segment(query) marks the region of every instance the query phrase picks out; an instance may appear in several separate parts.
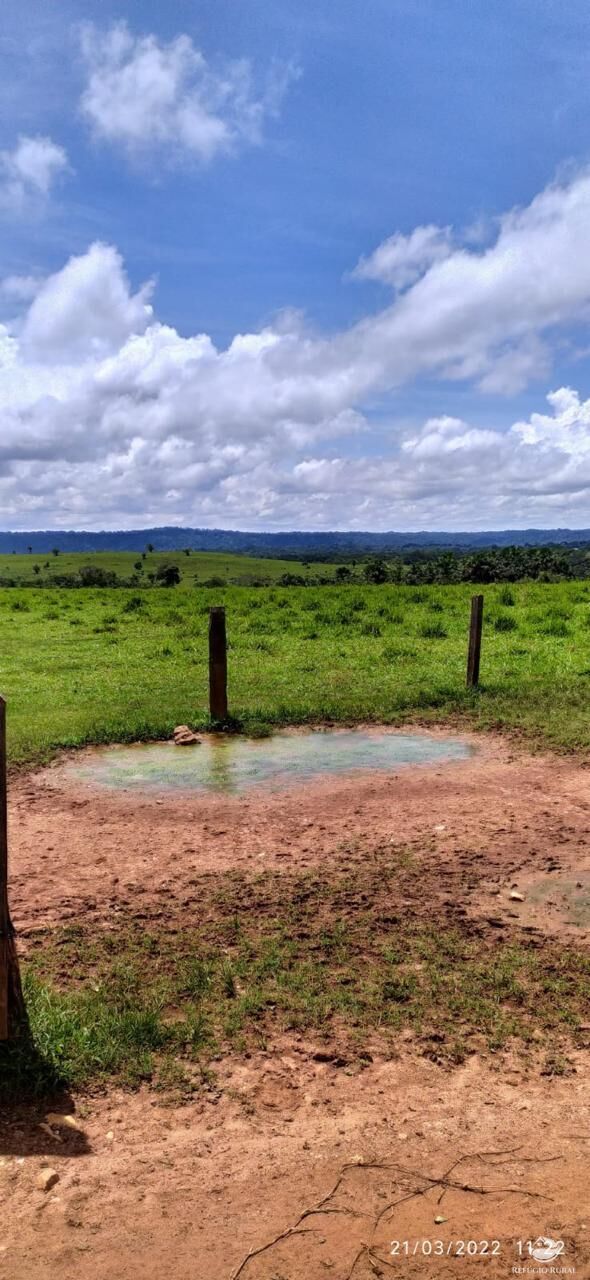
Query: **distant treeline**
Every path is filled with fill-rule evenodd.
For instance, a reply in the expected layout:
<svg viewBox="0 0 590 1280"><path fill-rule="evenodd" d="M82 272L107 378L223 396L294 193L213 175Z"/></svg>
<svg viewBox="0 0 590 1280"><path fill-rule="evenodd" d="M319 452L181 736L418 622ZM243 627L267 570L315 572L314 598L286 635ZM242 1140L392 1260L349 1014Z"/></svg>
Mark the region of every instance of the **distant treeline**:
<svg viewBox="0 0 590 1280"><path fill-rule="evenodd" d="M405 556L379 557L373 556L346 564L337 564L330 573L313 571L311 562L303 561L303 572L286 572L277 578L262 573L195 578L193 563L190 579L194 587L244 586L249 587L277 586L282 587L300 586L317 587L352 584L398 584L415 585L463 583L512 583L521 580L553 581L590 577L590 547L551 546L515 546L490 548L468 553L446 551L432 556L416 550ZM132 588L175 587L184 577L180 564L175 557L163 561L152 571L145 571L144 556L133 565L134 572L127 577L97 565L84 565L74 573L47 572L49 564L33 566L35 576L24 578L16 574L0 576L0 586L38 588L57 587L69 589L84 588Z"/></svg>
<svg viewBox="0 0 590 1280"><path fill-rule="evenodd" d="M151 542L157 551L172 555L185 546L195 551L233 553L278 559L348 562L354 558L404 556L416 549L434 557L444 550L471 552L485 548L521 546L579 545L590 542L590 530L534 529L459 532L437 531L400 532L396 531L309 531L299 530L276 532L227 530L172 526L132 530L104 531L55 530L51 531L0 531L0 554L33 552L37 556L50 554L57 545L61 552L129 551L139 553Z"/></svg>

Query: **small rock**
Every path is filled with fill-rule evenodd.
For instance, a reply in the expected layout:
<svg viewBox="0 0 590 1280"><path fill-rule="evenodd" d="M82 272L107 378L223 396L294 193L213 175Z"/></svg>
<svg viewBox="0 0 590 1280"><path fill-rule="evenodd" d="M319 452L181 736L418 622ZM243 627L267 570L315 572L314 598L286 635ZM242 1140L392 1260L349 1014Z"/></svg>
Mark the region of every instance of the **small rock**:
<svg viewBox="0 0 590 1280"><path fill-rule="evenodd" d="M447 1222L447 1220L444 1216L439 1214L434 1217L434 1223L437 1224L441 1224Z"/></svg>
<svg viewBox="0 0 590 1280"><path fill-rule="evenodd" d="M173 734L173 740L176 745L192 745L197 744L201 741L196 734L186 725L175 726Z"/></svg>
<svg viewBox="0 0 590 1280"><path fill-rule="evenodd" d="M510 900L514 901L523 902L525 901L525 896L516 890L511 891L509 896Z"/></svg>
<svg viewBox="0 0 590 1280"><path fill-rule="evenodd" d="M47 1192L55 1186L59 1180L59 1175L54 1169L48 1168L43 1168L38 1174L36 1180L36 1184L39 1189L45 1192Z"/></svg>
<svg viewBox="0 0 590 1280"><path fill-rule="evenodd" d="M45 1116L45 1122L50 1126L68 1128L82 1133L83 1127L73 1114L67 1114L50 1112Z"/></svg>
<svg viewBox="0 0 590 1280"><path fill-rule="evenodd" d="M106 1133L106 1141L110 1143L114 1142L114 1131L110 1130Z"/></svg>

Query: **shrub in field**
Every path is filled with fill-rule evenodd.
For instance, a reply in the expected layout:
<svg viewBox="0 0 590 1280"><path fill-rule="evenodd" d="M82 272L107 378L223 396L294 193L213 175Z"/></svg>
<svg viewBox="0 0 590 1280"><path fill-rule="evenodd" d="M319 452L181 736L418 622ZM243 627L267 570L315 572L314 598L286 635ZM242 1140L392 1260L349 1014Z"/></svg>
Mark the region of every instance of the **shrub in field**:
<svg viewBox="0 0 590 1280"><path fill-rule="evenodd" d="M495 619L493 624L494 628L497 632L509 632L517 629L517 623L515 619L508 615L503 615L501 614Z"/></svg>
<svg viewBox="0 0 590 1280"><path fill-rule="evenodd" d="M429 603L428 607L431 612L440 613L444 612L444 607L441 602L437 600L434 600Z"/></svg>
<svg viewBox="0 0 590 1280"><path fill-rule="evenodd" d="M141 596L136 595L129 598L125 603L123 607L123 613L133 613L143 608L144 602Z"/></svg>
<svg viewBox="0 0 590 1280"><path fill-rule="evenodd" d="M499 603L506 607L513 607L515 604L515 598L512 592L508 586L502 588L499 594Z"/></svg>
<svg viewBox="0 0 590 1280"><path fill-rule="evenodd" d="M87 565L81 567L78 572L80 584L84 587L105 587L116 586L118 579L116 573L95 565Z"/></svg>
<svg viewBox="0 0 590 1280"><path fill-rule="evenodd" d="M155 576L155 580L164 587L171 587L177 585L181 580L181 576L180 571L177 565L171 562L162 562L157 569Z"/></svg>
<svg viewBox="0 0 590 1280"><path fill-rule="evenodd" d="M361 634L367 636L381 636L381 629L377 623L368 621L363 623L360 629Z"/></svg>
<svg viewBox="0 0 590 1280"><path fill-rule="evenodd" d="M427 639L439 639L446 638L447 633L442 623L438 622L433 623L422 626L419 633L422 638Z"/></svg>
<svg viewBox="0 0 590 1280"><path fill-rule="evenodd" d="M388 571L386 563L380 558L375 557L368 561L364 568L364 576L367 582L378 585L386 583L388 579Z"/></svg>

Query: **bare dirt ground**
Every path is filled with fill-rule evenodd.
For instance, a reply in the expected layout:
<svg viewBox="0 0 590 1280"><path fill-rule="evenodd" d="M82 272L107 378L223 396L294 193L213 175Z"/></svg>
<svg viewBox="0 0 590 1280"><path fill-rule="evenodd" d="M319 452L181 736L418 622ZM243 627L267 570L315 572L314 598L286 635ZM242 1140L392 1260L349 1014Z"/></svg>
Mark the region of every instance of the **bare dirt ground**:
<svg viewBox="0 0 590 1280"><path fill-rule="evenodd" d="M574 1267L577 1278L590 1276L590 1137L588 1053L580 1049L572 1076L548 1078L519 1062L470 1056L460 1068L444 1068L415 1055L411 1037L401 1039L398 1058L388 1061L374 1044L364 1070L300 1034L277 1037L271 1051L219 1061L216 1084L190 1105L170 1106L149 1092L70 1100L82 1129L42 1129L44 1110L11 1114L0 1121L0 1274L10 1280L162 1280L230 1280L248 1251L289 1233L249 1261L240 1274L247 1280L363 1280L376 1276L508 1276L514 1266L539 1267L530 1257L519 1259L517 1243L542 1235L564 1240L564 1254L551 1265ZM199 918L198 885L235 869L247 876L343 866L358 870L360 894L370 851L388 841L413 848L420 869L408 908L436 924L440 910L477 921L492 933L517 937L541 928L559 938L585 941L590 913L590 771L579 759L530 755L506 742L486 736L468 763L326 780L273 795L261 791L234 798L101 792L68 783L61 766L14 779L11 789L11 903L23 950L39 941L39 930L81 919L104 928L116 918L155 922ZM60 1180L47 1192L35 1184L42 1166L52 1166ZM475 1241L481 1256L463 1256L461 1241Z"/></svg>
<svg viewBox="0 0 590 1280"><path fill-rule="evenodd" d="M141 910L151 917L174 904L182 911L192 909L194 877L236 870L257 875L264 870L292 872L327 865L345 852L347 865L364 867L366 850L388 840L422 849L425 899L454 893L467 911L576 936L590 925L590 761L529 754L491 735L477 740L477 753L466 762L343 777L332 776L278 793L252 790L243 796L103 790L72 782L62 764L15 779L11 789L11 903L19 935L81 917L112 922L113 913ZM525 900L510 899L510 893L521 891Z"/></svg>
<svg viewBox="0 0 590 1280"><path fill-rule="evenodd" d="M1 1275L17 1280L228 1280L248 1251L272 1240L327 1195L348 1163L342 1182L325 1209L301 1221L302 1230L250 1261L241 1274L249 1280L346 1280L364 1242L371 1249L359 1257L353 1280L396 1274L405 1277L508 1276L518 1260L517 1243L543 1235L564 1240L566 1262L580 1278L590 1275L590 1217L588 1213L589 1086L583 1070L568 1080L524 1080L518 1070L502 1078L475 1059L450 1073L424 1061L374 1062L359 1077L331 1064L315 1063L304 1043L278 1047L273 1055L225 1065L220 1073L221 1097L172 1110L147 1095L115 1095L82 1108L87 1153L75 1154L83 1140L63 1129L60 1144L23 1119L17 1159L10 1154L2 1171ZM403 1257L405 1239L412 1251L418 1242L488 1242L489 1254L479 1257ZM38 1189L34 1181L44 1162L61 1175L49 1194ZM10 1132L0 1132L3 1148L15 1150L14 1123ZM391 1258L392 1240L401 1241L399 1256Z"/></svg>

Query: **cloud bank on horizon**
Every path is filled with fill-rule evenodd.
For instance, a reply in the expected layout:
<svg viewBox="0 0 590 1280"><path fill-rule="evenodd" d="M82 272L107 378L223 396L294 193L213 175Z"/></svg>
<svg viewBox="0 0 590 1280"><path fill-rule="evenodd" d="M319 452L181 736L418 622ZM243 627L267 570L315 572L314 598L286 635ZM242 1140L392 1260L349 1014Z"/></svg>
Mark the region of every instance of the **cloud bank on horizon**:
<svg viewBox="0 0 590 1280"><path fill-rule="evenodd" d="M177 523L249 528L462 528L560 524L581 525L590 522L590 399L555 380L555 361L565 349L575 354L590 316L590 170L582 167L496 219L483 244L447 225L428 223L392 233L349 265L346 289L373 287L380 295L357 319L322 333L288 304L266 323L221 345L206 333L184 334L157 313L158 288L152 278L132 284L117 245L97 239L51 272L6 271L0 281L4 321L0 326L0 523L6 527L118 527ZM243 148L264 149L266 123L276 119L298 73L294 62L274 63L258 84L249 60L229 59L213 66L189 36L137 36L117 22L104 31L86 23L79 35L85 78L79 97L79 117L90 132L89 146L114 148L135 171L156 154L166 166L230 164ZM20 218L27 204L44 204L77 172L60 140L22 133L0 155L0 214ZM446 402L457 387L469 387L475 402L511 403L534 384L534 408L498 425L446 411ZM435 387L441 410L420 420L406 411L409 388Z"/></svg>

